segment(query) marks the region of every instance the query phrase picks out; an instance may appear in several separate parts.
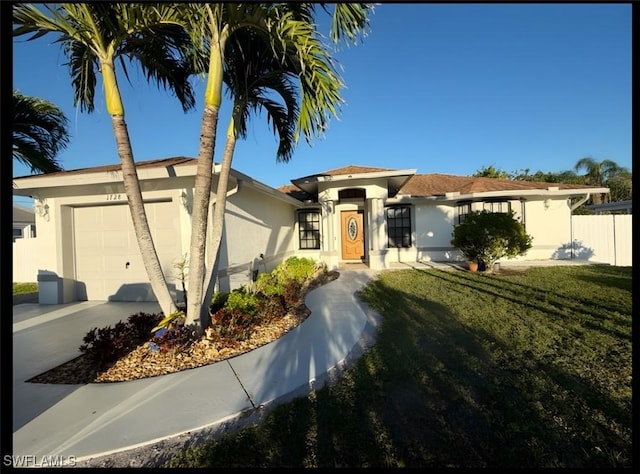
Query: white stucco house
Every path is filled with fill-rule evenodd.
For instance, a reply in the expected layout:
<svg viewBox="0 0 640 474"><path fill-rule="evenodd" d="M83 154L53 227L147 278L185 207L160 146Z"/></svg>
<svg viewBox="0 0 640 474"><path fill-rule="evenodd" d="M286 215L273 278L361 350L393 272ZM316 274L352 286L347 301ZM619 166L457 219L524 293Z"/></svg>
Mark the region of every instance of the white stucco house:
<svg viewBox="0 0 640 474"><path fill-rule="evenodd" d="M16 239L27 238L33 238L36 236L35 225L35 216L34 211L14 203L13 206L13 221L12 225L13 229L13 243Z"/></svg>
<svg viewBox="0 0 640 474"><path fill-rule="evenodd" d="M228 291L249 281L254 270L268 271L291 255L311 257L335 269L345 262L362 262L374 269L385 269L395 262L438 261L463 261L462 255L450 245L453 225L472 210L487 209L499 212L513 210L533 238L533 247L522 259L569 258L564 250L571 242L571 197L580 199L573 207L585 202L592 192L605 193L609 189L576 185L515 181L436 174L417 174L415 169L385 169L352 165L292 180L292 185L275 189L232 169L229 185L227 210L220 258L219 291ZM59 282L59 303L80 300L154 301L139 253L123 188L120 164L15 178L14 194L34 197L39 246L39 270L54 273ZM175 264L189 252L190 218L196 162L193 158L177 157L137 163L137 167L152 233L163 268L177 299L181 284Z"/></svg>

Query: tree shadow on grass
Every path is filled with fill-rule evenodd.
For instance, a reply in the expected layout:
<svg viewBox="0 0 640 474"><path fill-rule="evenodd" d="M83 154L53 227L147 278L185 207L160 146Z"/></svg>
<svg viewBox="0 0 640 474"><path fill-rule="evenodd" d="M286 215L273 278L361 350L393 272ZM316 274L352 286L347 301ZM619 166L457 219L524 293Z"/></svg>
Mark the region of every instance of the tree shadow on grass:
<svg viewBox="0 0 640 474"><path fill-rule="evenodd" d="M261 467L403 467L460 468L629 467L630 443L625 435L582 418L579 410L594 403L603 407L607 417L621 417L614 403L603 395L585 402L580 397L592 390L588 385L555 367L551 371L542 361L520 359L483 328L469 326L444 304L394 288L379 280L367 286L366 299L384 315L376 343L338 382L315 391L309 396L275 408L261 425L217 441L192 459L194 466L228 466ZM627 418L614 420L626 427ZM601 430L599 435L591 435L589 430Z"/></svg>
<svg viewBox="0 0 640 474"><path fill-rule="evenodd" d="M603 287L608 287L628 291L632 291L632 274L627 268L623 268L612 266L589 266L589 274L579 276L583 280L591 283L595 283Z"/></svg>
<svg viewBox="0 0 640 474"><path fill-rule="evenodd" d="M631 339L631 322L629 318L612 316L610 312L618 310L623 313L623 304L619 308L595 304L591 300L581 301L577 298L570 299L560 293L542 290L510 279L495 278L489 275L480 275L463 272L448 272L428 270L415 270L415 271L480 292L486 296L490 296L536 310L544 314L550 319L556 319L561 326L566 328L566 318L579 319L580 324L586 327L617 338Z"/></svg>

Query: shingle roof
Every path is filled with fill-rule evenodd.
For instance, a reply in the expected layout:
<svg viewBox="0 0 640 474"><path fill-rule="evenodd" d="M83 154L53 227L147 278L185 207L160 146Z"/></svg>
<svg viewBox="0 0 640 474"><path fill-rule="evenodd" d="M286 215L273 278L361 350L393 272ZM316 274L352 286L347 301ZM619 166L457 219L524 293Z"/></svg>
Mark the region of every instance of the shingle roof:
<svg viewBox="0 0 640 474"><path fill-rule="evenodd" d="M334 176L354 174L367 173L381 172L388 171L394 171L393 169L372 167L363 166L355 165L349 165L347 166L338 168L330 170L299 178L297 179L302 180L308 178L316 177L321 176Z"/></svg>
<svg viewBox="0 0 640 474"><path fill-rule="evenodd" d="M421 197L428 197L443 196L447 193L458 192L463 195L474 193L529 190L546 190L550 187L556 187L560 190L582 189L596 187L579 184L572 184L508 180L495 178L451 175L446 174L435 173L431 174L415 174L399 190L398 195ZM395 171L392 169L351 165L308 176L308 178L318 176L329 176L371 173L387 171ZM278 190L300 200L313 199L310 195L293 185L279 187Z"/></svg>
<svg viewBox="0 0 640 474"><path fill-rule="evenodd" d="M315 196L312 196L306 192L294 185L284 185L277 188L277 190L294 198L300 201L313 200Z"/></svg>
<svg viewBox="0 0 640 474"><path fill-rule="evenodd" d="M464 194L497 191L540 190L545 190L549 187L557 187L561 190L578 189L588 188L589 186L574 184L553 183L509 180L481 177L461 176L435 173L431 174L413 175L397 194L421 197L438 196L446 193L457 192Z"/></svg>
<svg viewBox="0 0 640 474"><path fill-rule="evenodd" d="M121 168L121 163L116 164L70 170L66 170L37 175L23 176L26 177L45 177L60 175L81 174L101 172L106 172L119 171ZM183 157L174 157L168 158L136 162L136 168L145 168L164 167L195 163L197 160L193 158Z"/></svg>
<svg viewBox="0 0 640 474"><path fill-rule="evenodd" d="M319 174L333 176L354 174L367 173L381 172L386 171L395 171L392 169L387 168L371 167L355 165L350 165L343 167L329 170Z"/></svg>

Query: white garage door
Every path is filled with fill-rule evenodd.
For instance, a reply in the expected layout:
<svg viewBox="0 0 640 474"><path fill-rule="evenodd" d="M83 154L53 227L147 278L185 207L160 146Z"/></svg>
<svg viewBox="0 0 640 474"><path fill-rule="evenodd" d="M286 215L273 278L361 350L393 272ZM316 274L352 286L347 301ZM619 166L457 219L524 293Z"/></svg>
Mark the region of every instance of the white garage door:
<svg viewBox="0 0 640 474"><path fill-rule="evenodd" d="M157 301L151 290L147 274L138 247L128 205L115 205L74 208L75 265L79 299L119 301ZM175 282L175 272L174 263L181 258L179 217L172 202L145 203L149 224L164 273L169 283ZM175 293L175 284L170 287Z"/></svg>

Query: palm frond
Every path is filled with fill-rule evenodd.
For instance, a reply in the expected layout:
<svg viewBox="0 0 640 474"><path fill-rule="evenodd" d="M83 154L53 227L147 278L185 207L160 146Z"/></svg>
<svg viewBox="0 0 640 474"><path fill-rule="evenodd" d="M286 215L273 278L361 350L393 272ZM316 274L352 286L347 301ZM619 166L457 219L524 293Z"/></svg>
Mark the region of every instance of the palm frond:
<svg viewBox="0 0 640 474"><path fill-rule="evenodd" d="M32 172L40 171L44 173L58 171L62 169L56 158L57 154L69 144L68 120L62 111L52 103L43 99L26 96L14 90L13 95L13 114L12 127L13 157L24 164L30 167Z"/></svg>
<svg viewBox="0 0 640 474"><path fill-rule="evenodd" d="M176 96L185 111L196 106L191 83L187 78L195 72L193 49L188 34L182 26L176 22L177 8L170 9L160 4L139 4L88 2L79 4L65 3L55 7L44 4L41 9L27 3L14 6L14 36L30 34L29 41L51 32L58 35L56 42L61 43L66 56L74 90L74 105L80 105L81 111L93 112L94 108L95 91L97 75L104 63L118 62L128 80L127 65L134 61L139 63L147 79Z"/></svg>
<svg viewBox="0 0 640 474"><path fill-rule="evenodd" d="M286 70L286 66L273 52L268 41L254 30L238 30L231 36L227 46L224 76L227 92L234 99L234 124L236 136L242 138L246 137L247 124L251 113L266 111L268 123L272 126L273 132L279 136L279 145L277 153L277 161L287 161L291 158L295 144L295 129L299 113L298 103L299 97L295 75ZM277 102L276 97L284 103Z"/></svg>
<svg viewBox="0 0 640 474"><path fill-rule="evenodd" d="M373 10L373 5L364 3L335 3L331 21L330 36L334 43L347 42L356 43L359 38L363 38L368 33L370 25L369 22L369 15ZM323 3L323 8L327 5Z"/></svg>
<svg viewBox="0 0 640 474"><path fill-rule="evenodd" d="M117 56L125 56L131 61L136 61L141 67L148 81L155 83L160 87L170 91L177 97L185 112L195 107L195 99L192 88L188 80L189 76L196 72L191 60L193 52L189 37L183 29L177 25L157 24L140 30L123 42L117 52Z"/></svg>

